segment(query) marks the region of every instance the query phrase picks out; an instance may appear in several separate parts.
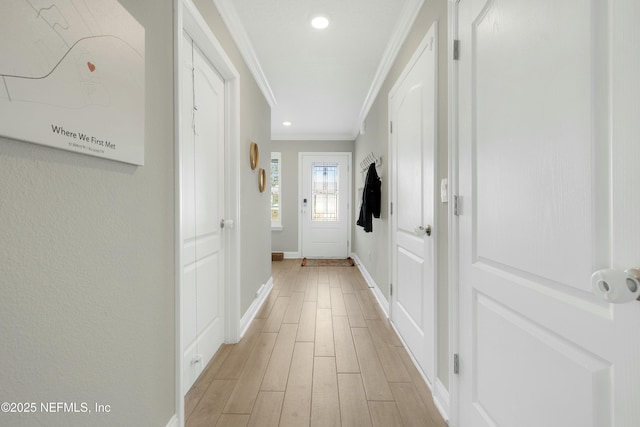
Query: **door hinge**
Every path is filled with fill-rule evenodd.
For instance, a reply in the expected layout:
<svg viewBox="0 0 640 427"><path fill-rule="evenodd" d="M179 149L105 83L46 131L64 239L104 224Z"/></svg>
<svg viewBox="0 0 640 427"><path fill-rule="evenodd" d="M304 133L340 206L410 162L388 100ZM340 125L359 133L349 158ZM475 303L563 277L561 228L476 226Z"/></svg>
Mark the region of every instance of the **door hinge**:
<svg viewBox="0 0 640 427"><path fill-rule="evenodd" d="M391 282L389 286L390 292L390 296L393 295L393 286Z"/></svg>
<svg viewBox="0 0 640 427"><path fill-rule="evenodd" d="M393 204L391 201L390 206L390 215L393 215Z"/></svg>
<svg viewBox="0 0 640 427"><path fill-rule="evenodd" d="M393 133L393 123L394 122L390 121L390 133Z"/></svg>
<svg viewBox="0 0 640 427"><path fill-rule="evenodd" d="M454 216L459 216L459 210L458 197L459 196L455 195L453 197L453 202Z"/></svg>
<svg viewBox="0 0 640 427"><path fill-rule="evenodd" d="M454 40L453 43L453 60L459 60L460 50L460 44L459 40Z"/></svg>
<svg viewBox="0 0 640 427"><path fill-rule="evenodd" d="M459 374L459 356L457 353L453 355L453 364L454 374Z"/></svg>

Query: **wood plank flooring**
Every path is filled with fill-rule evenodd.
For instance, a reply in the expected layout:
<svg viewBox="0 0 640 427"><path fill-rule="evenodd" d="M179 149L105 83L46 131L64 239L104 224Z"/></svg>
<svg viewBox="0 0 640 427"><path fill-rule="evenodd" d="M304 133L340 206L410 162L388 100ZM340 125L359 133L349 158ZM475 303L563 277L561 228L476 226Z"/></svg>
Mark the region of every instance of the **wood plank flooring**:
<svg viewBox="0 0 640 427"><path fill-rule="evenodd" d="M273 263L274 287L241 341L221 348L185 398L186 427L213 426L319 426L354 426L402 426L447 427L434 404L428 389L356 267L300 267L300 260L286 260Z"/></svg>

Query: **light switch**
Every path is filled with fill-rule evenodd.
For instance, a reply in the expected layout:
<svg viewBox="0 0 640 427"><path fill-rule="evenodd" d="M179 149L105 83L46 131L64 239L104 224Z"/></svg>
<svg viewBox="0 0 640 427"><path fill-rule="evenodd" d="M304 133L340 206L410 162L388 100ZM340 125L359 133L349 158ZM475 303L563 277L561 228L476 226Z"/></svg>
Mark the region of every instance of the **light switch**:
<svg viewBox="0 0 640 427"><path fill-rule="evenodd" d="M443 178L441 181L441 186L440 190L441 196L441 202L443 203L447 203L448 201L448 178Z"/></svg>

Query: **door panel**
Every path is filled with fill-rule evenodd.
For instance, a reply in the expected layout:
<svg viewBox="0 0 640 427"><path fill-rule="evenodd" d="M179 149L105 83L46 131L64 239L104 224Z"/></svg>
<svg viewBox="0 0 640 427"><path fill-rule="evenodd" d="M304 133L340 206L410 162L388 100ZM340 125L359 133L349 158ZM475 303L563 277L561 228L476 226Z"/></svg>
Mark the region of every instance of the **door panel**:
<svg viewBox="0 0 640 427"><path fill-rule="evenodd" d="M631 328L619 324L628 307L610 305L596 298L591 291L591 273L609 265L613 259L611 233L617 220L627 219L630 212L612 211L611 179L619 164L609 154L630 143L611 136L611 66L617 48L610 43L611 31L622 31L618 23L610 21L611 2L496 0L461 0L459 6L459 36L462 55L459 61L459 191L461 211L459 223L460 412L458 426L639 426L638 410L630 411L626 396L640 393L640 368L630 362L640 354ZM626 197L636 200L640 191L627 189ZM640 325L640 310L635 315L625 321ZM630 376L637 379L635 385L625 384Z"/></svg>
<svg viewBox="0 0 640 427"><path fill-rule="evenodd" d="M351 181L350 176L350 169L351 157L350 153L301 153L300 157L302 186L301 193L302 198L301 215L301 242L302 256L310 258L346 258L349 253L348 241L349 237L349 222L351 218L349 206Z"/></svg>
<svg viewBox="0 0 640 427"><path fill-rule="evenodd" d="M423 106L423 98L429 96L428 90L420 79L414 82L407 82L407 87L402 89L406 92L397 94L403 99L397 98L397 109L395 123L397 138L400 142L394 147L397 159L397 199L396 203L397 221L397 229L413 237L415 226L421 225L424 217L423 206L424 197L422 175L423 177L423 125L425 112ZM421 244L423 239L418 239Z"/></svg>
<svg viewBox="0 0 640 427"><path fill-rule="evenodd" d="M475 60L472 73L475 92L473 102L474 177L477 197L475 254L478 262L487 262L495 267L537 276L541 280L590 291L593 233L583 232L597 225L591 209L583 209L593 203L591 191L592 151L592 125L600 125L590 117L593 103L591 62L600 55L591 44L591 8L582 1L552 2L533 5L528 1L495 0L488 3L472 24ZM540 55L504 55L513 49L524 52L540 52ZM595 15L596 20L607 18Z"/></svg>
<svg viewBox="0 0 640 427"><path fill-rule="evenodd" d="M396 83L389 96L389 115L393 124L391 136L391 198L394 208L391 218L392 272L391 319L417 362L430 382L435 380L436 295L435 290L435 230L431 236L418 231L419 227L431 226L436 229L434 208L435 198L435 162L436 110L437 28L434 23L403 74Z"/></svg>
<svg viewBox="0 0 640 427"><path fill-rule="evenodd" d="M477 355L475 370L476 374L474 394L478 411L487 425L510 426L529 425L546 426L550 425L579 426L589 425L592 416L601 421L600 426L608 425L604 421L610 417L610 407L598 403L602 399L607 400L611 378L611 365L582 348L578 348L565 338L531 321L530 317L523 316L479 292L473 303L475 331L477 342L474 350ZM512 387L513 382L525 385L514 392ZM543 391L535 385L545 385ZM584 408L593 408L594 414ZM551 402L553 407L545 410Z"/></svg>
<svg viewBox="0 0 640 427"><path fill-rule="evenodd" d="M224 340L224 264L223 237L219 222L224 215L224 83L189 36L184 34L184 51L190 53L182 65L185 69L181 99L182 106L181 171L181 208L183 248L182 253L183 276L181 282L181 316L183 351L183 393L187 392Z"/></svg>
<svg viewBox="0 0 640 427"><path fill-rule="evenodd" d="M397 256L398 268L398 283L402 283L403 286L397 287L396 304L398 309L402 310L402 314L409 321L413 323L413 327L421 331L424 329L424 318L423 314L424 306L424 290L422 284L424 281L423 273L424 267L424 260L407 251L402 248L398 248ZM397 318L398 317L394 317L394 322Z"/></svg>

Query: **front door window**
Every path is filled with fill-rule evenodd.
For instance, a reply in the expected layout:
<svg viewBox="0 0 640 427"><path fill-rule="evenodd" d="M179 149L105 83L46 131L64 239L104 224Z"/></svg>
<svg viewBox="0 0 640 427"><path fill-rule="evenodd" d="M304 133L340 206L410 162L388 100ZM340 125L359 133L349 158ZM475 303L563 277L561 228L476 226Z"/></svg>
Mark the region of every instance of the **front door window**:
<svg viewBox="0 0 640 427"><path fill-rule="evenodd" d="M339 171L337 163L316 163L314 162L312 166L312 221L330 222L334 222L338 221L338 215L339 185L338 181Z"/></svg>

